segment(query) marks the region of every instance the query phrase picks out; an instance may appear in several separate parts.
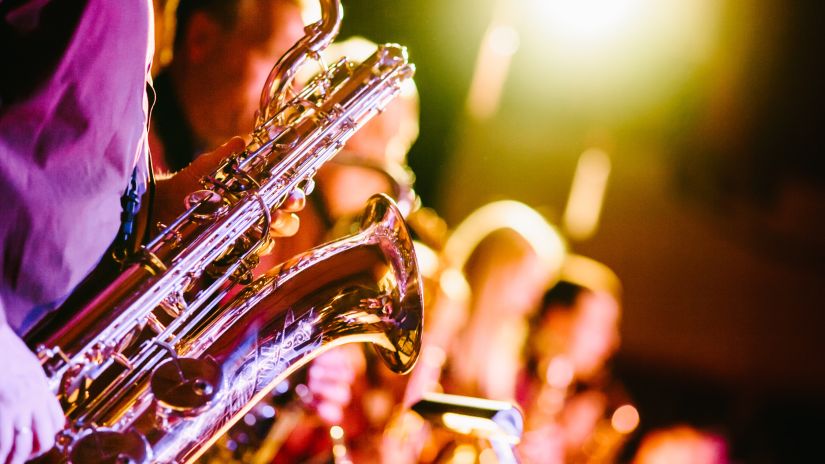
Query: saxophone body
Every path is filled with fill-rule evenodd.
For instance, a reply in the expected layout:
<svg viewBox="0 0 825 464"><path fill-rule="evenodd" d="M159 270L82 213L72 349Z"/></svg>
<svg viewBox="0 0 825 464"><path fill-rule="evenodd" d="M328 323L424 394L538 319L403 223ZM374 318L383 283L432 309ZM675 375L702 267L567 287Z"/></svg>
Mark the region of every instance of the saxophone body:
<svg viewBox="0 0 825 464"><path fill-rule="evenodd" d="M322 16L275 66L265 86L252 140L243 152L234 154L203 180L204 189L188 195L186 211L157 235L107 287L65 321L56 319L41 325L24 338L38 356L67 417L67 428L59 434L56 447L37 462L191 462L225 429L275 383L328 347L352 341L373 342L395 371L406 372L416 360L422 306L416 264L402 219L389 199L380 198L371 203L366 215L381 223L333 245L302 255L249 285L258 256L269 247L270 210L278 207L295 188L312 189L312 178L319 167L334 156L353 133L384 108L414 71L402 46L386 45L357 67L343 59L323 71L296 95L290 98L292 76L307 58L313 58L337 35L343 10L337 0L321 0ZM356 258L373 258L370 265L366 270L355 265ZM249 287L234 295L238 282Z"/></svg>
<svg viewBox="0 0 825 464"><path fill-rule="evenodd" d="M193 462L235 422L293 372L327 349L346 343L372 343L385 362L398 374L411 370L419 352L422 323L422 293L413 244L401 214L389 198L377 195L368 204L358 233L321 246L293 258L266 273L192 326L171 352L169 343L154 351L153 370L132 370L123 389L86 414L111 422L79 433L63 453L54 453L48 458L77 463L113 462L115 456L130 462L151 462L166 463Z"/></svg>

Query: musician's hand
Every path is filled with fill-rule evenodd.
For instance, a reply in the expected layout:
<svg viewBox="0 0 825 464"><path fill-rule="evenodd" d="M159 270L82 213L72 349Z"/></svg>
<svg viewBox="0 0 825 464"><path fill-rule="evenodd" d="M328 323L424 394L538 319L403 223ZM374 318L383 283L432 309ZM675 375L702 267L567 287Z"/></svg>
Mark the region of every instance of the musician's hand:
<svg viewBox="0 0 825 464"><path fill-rule="evenodd" d="M272 215L272 223L270 227L270 234L274 237L288 237L296 234L300 225L299 217L296 213L304 209L306 201L306 197L304 193L301 189L296 189L291 192L285 201L278 210L274 211Z"/></svg>
<svg viewBox="0 0 825 464"><path fill-rule="evenodd" d="M56 433L64 427L65 419L59 403L48 387L45 375L36 357L6 323L0 320L0 352L4 356L3 373L0 377L0 463L19 464L38 454L47 451L53 447Z"/></svg>
<svg viewBox="0 0 825 464"><path fill-rule="evenodd" d="M357 374L364 369L365 361L359 345L344 345L333 349L317 357L313 362L308 373L307 385L311 394L311 400L309 406L313 408L319 417L328 425L340 424L343 417L343 410L350 403L352 385Z"/></svg>
<svg viewBox="0 0 825 464"><path fill-rule="evenodd" d="M202 189L200 180L203 176L211 174L215 170L222 160L231 154L244 150L246 143L239 137L234 137L213 151L199 156L190 165L173 175L157 180L154 219L164 224L168 224L184 211L184 199L191 192ZM305 196L303 191L296 189L288 197L284 204L272 214L272 223L269 232L275 237L293 236L298 230L299 226L298 217L295 213L303 209L305 204Z"/></svg>

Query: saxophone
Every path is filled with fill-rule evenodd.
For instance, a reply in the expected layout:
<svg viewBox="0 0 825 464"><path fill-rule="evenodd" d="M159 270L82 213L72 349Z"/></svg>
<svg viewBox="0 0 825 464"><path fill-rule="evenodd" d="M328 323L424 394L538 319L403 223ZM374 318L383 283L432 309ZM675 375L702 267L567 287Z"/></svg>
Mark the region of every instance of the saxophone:
<svg viewBox="0 0 825 464"><path fill-rule="evenodd" d="M311 191L316 170L335 155L352 134L383 108L415 72L402 46L384 45L358 67L343 59L326 68L295 96L289 95L296 70L330 44L340 28L342 9L338 0L321 0L322 20L306 28L306 34L275 65L264 88L252 141L243 152L232 155L203 180L204 189L189 194L186 211L162 230L108 286L67 320L52 319L26 336L26 342L33 347L67 416L67 427L57 436L57 446L37 462L101 463L106 462L192 462L227 428L280 380L330 346L351 342L371 342L396 372L407 372L416 360L420 335L422 304L417 265L403 220L390 200L380 197L368 204L364 228L355 235L290 260L234 296L235 283L249 283L259 255L269 247L270 210L278 207L295 187Z"/></svg>

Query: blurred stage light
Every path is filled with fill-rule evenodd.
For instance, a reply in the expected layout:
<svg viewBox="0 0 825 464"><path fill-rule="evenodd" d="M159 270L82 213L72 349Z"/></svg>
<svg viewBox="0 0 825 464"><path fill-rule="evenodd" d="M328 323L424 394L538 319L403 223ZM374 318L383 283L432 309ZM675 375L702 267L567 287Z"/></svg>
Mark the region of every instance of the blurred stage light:
<svg viewBox="0 0 825 464"><path fill-rule="evenodd" d="M514 61L511 73L513 91L520 94L530 93L529 99L570 106L582 114L624 117L662 102L671 96L681 83L710 60L718 33L721 5L713 0L522 0L519 59Z"/></svg>
<svg viewBox="0 0 825 464"><path fill-rule="evenodd" d="M692 72L710 59L718 32L720 5L713 0L498 0L494 3L491 19L479 46L465 110L477 122L497 115L503 100L517 96L529 104L552 102L556 107L569 106L577 113L613 117L624 117L666 100Z"/></svg>
<svg viewBox="0 0 825 464"><path fill-rule="evenodd" d="M599 149L592 148L587 150L580 156L574 176L563 218L564 229L572 240L582 241L591 238L597 230L607 184L611 168L611 162L608 154Z"/></svg>
<svg viewBox="0 0 825 464"><path fill-rule="evenodd" d="M568 45L577 47L598 45L611 41L635 28L643 18L646 8L651 6L644 3L652 3L645 0L539 0L534 3L537 15L546 22L547 31L561 41Z"/></svg>
<svg viewBox="0 0 825 464"><path fill-rule="evenodd" d="M511 57L518 50L519 42L519 34L513 27L494 18L493 22L488 28L482 40L467 100L467 112L477 120L485 119L494 115L497 111L502 92L509 70Z"/></svg>

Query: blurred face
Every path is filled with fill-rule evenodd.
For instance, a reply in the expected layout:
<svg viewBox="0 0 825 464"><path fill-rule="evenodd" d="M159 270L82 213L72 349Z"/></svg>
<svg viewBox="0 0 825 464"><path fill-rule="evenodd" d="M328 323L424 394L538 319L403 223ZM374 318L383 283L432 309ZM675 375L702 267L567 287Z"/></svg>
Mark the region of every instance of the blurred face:
<svg viewBox="0 0 825 464"><path fill-rule="evenodd" d="M237 22L231 30L222 30L206 56L202 66L197 72L204 73L200 78L207 80L208 97L211 101L210 128L209 140L222 141L232 136L247 134L253 129L254 116L259 104L262 88L272 68L281 56L304 34L300 7L287 0L240 1Z"/></svg>
<svg viewBox="0 0 825 464"><path fill-rule="evenodd" d="M499 307L500 311L520 317L527 317L528 313L537 305L540 300L545 281L544 277L540 270L539 258L531 253L523 256L520 261L514 262L497 268L495 273L487 286L489 290L489 300Z"/></svg>
<svg viewBox="0 0 825 464"><path fill-rule="evenodd" d="M418 120L418 107L417 100L412 96L398 96L387 105L383 112L374 117L351 137L346 144L346 150L354 152L375 162L394 163L405 163L407 151L417 134Z"/></svg>
<svg viewBox="0 0 825 464"><path fill-rule="evenodd" d="M583 292L578 297L573 308L561 308L549 311L539 331L534 348L544 358L564 354L574 366L576 378L586 379L597 373L602 368L618 347L619 343L618 327L620 311L617 301L609 294L602 292Z"/></svg>
<svg viewBox="0 0 825 464"><path fill-rule="evenodd" d="M504 248L489 252L488 258L477 263L479 275L469 281L473 291L472 304L469 317L460 340L456 340L455 348L463 366L468 371L467 378L479 389L473 394L494 399L508 399L514 397L526 329L526 316L538 304L544 285L537 256L533 253Z"/></svg>
<svg viewBox="0 0 825 464"><path fill-rule="evenodd" d="M386 176L371 168L338 164L332 162L324 165L319 171L316 176L320 192L324 197L325 204L331 219L335 220L360 213L371 196L377 193L383 193L392 194L392 187Z"/></svg>
<svg viewBox="0 0 825 464"><path fill-rule="evenodd" d="M592 375L602 368L618 347L619 341L618 329L619 315L619 308L617 303L609 294L602 292L585 292L578 297L576 315L572 330L569 353L578 372L588 375Z"/></svg>
<svg viewBox="0 0 825 464"><path fill-rule="evenodd" d="M383 112L374 117L349 139L342 153L351 158L351 162L341 163L331 162L324 165L319 171L316 179L324 196L326 207L334 220L360 213L369 198L376 193L394 194L394 187L386 175L370 167L356 165L359 159L368 165L381 166L389 163L404 164L410 142L414 137L410 131L417 131L417 104L413 99L398 97L389 104Z"/></svg>

